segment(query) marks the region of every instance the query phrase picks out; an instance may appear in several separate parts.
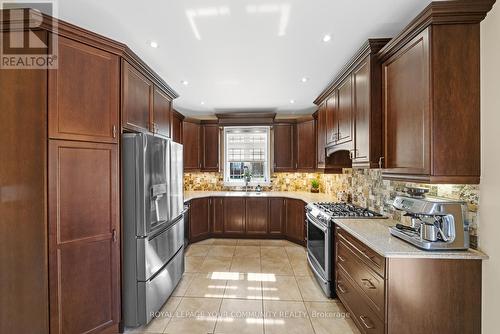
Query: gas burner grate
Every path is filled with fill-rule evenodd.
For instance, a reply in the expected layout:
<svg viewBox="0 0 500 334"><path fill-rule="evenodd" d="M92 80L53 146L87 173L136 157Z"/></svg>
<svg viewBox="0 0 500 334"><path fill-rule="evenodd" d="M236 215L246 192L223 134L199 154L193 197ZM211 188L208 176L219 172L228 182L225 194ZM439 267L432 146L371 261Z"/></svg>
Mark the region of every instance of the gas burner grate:
<svg viewBox="0 0 500 334"><path fill-rule="evenodd" d="M380 217L384 217L378 213L365 208L360 207L353 204L347 203L319 202L321 203L315 203L316 206L327 214L333 217L371 217L375 218Z"/></svg>

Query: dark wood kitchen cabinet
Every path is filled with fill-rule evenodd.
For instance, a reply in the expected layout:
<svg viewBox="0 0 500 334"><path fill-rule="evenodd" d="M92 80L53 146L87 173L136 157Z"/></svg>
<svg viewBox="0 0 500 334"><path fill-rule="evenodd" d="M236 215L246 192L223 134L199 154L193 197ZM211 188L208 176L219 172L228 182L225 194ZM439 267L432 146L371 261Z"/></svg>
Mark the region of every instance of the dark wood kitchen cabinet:
<svg viewBox="0 0 500 334"><path fill-rule="evenodd" d="M211 231L213 235L219 235L224 233L224 198L222 197L214 197L211 202L212 218Z"/></svg>
<svg viewBox="0 0 500 334"><path fill-rule="evenodd" d="M189 242L195 242L207 238L210 234L210 219L211 199L209 198L191 199L189 206Z"/></svg>
<svg viewBox="0 0 500 334"><path fill-rule="evenodd" d="M112 325L117 326L120 318L120 245L119 172L118 145L108 144L53 140L49 141L48 181L49 208L49 284L51 310L50 333L84 333L97 332Z"/></svg>
<svg viewBox="0 0 500 334"><path fill-rule="evenodd" d="M285 226L286 236L292 240L300 244L305 245L305 204L302 200L292 199L286 199L286 221Z"/></svg>
<svg viewBox="0 0 500 334"><path fill-rule="evenodd" d="M281 235L285 232L286 208L286 200L283 198L269 198L269 234L274 235Z"/></svg>
<svg viewBox="0 0 500 334"><path fill-rule="evenodd" d="M153 87L159 88L171 100L178 96L155 72L125 45L84 29L44 15L43 22L51 22L34 29L12 24L16 17L3 9L3 40L14 39L19 42L27 33L34 34L48 45L55 45L53 38L58 38L57 69L0 69L0 98L1 122L8 131L0 131L2 159L1 174L11 181L11 185L2 184L0 262L0 333L117 333L121 316L120 279L120 195L119 138L122 128L128 131L150 131L153 103ZM31 19L43 19L35 12L29 12ZM27 46L21 53L31 54ZM19 139L18 133L23 133L23 140ZM168 110L164 103L160 110ZM15 31L8 30L16 25ZM21 251L12 252L16 247Z"/></svg>
<svg viewBox="0 0 500 334"><path fill-rule="evenodd" d="M224 200L224 233L228 235L235 234L243 234L245 231L245 197L225 197Z"/></svg>
<svg viewBox="0 0 500 334"><path fill-rule="evenodd" d="M154 87L153 100L153 109L151 129L153 133L162 135L171 138L171 133L172 105L172 98L167 94L157 87Z"/></svg>
<svg viewBox="0 0 500 334"><path fill-rule="evenodd" d="M119 101L120 91L120 64L118 56L72 40L64 37L58 37L58 69L48 70L49 97L48 95L49 137L55 139L65 139L117 143L119 132L118 125L120 105Z"/></svg>
<svg viewBox="0 0 500 334"><path fill-rule="evenodd" d="M152 96L154 87L153 83L147 77L126 61L122 59L122 127L129 130L141 132L149 131L152 120L151 118L153 105L152 101L153 97Z"/></svg>
<svg viewBox="0 0 500 334"><path fill-rule="evenodd" d="M201 171L219 171L219 159L220 155L219 148L220 134L219 125L216 123L212 124L208 124L202 123L201 128L201 150L202 158Z"/></svg>
<svg viewBox="0 0 500 334"><path fill-rule="evenodd" d="M327 133L326 124L326 102L323 102L319 107L316 113L314 114L316 130L316 168L319 170L324 169L326 164L326 153L325 149L326 145L326 137Z"/></svg>
<svg viewBox="0 0 500 334"><path fill-rule="evenodd" d="M384 178L431 183L479 183L480 177L480 22L491 7L493 2L467 2L467 11L477 11L476 16L464 17L457 13L464 7L443 2L428 7L420 16L428 18L424 20L418 18L399 35L380 51L379 56L383 63L382 69L383 79L383 109L385 120L385 163Z"/></svg>
<svg viewBox="0 0 500 334"><path fill-rule="evenodd" d="M184 171L198 171L201 169L200 150L200 143L201 127L199 123L189 120L183 122L183 144L184 166Z"/></svg>
<svg viewBox="0 0 500 334"><path fill-rule="evenodd" d="M171 134L172 106L172 101L176 96L171 92L160 85L154 84L153 79L149 76L124 60L122 60L122 126L126 131L147 132L158 134L170 138Z"/></svg>
<svg viewBox="0 0 500 334"><path fill-rule="evenodd" d="M182 144L183 142L183 121L185 117L181 114L175 110L174 109L172 113L171 126L171 132L172 140L175 142Z"/></svg>
<svg viewBox="0 0 500 334"><path fill-rule="evenodd" d="M314 119L310 119L312 120L299 121L296 126L296 149L297 153L296 157L296 167L297 171L306 172L311 172L315 171L316 151L312 149L316 147L315 128L315 124Z"/></svg>
<svg viewBox="0 0 500 334"><path fill-rule="evenodd" d="M375 333L379 334L406 333L412 334L423 333L481 333L481 260L475 259L413 258L384 257L337 225L335 231L335 283L337 295L350 314L351 318L362 333ZM459 305L462 312L442 312L449 309L449 305ZM449 320L442 322L440 317L428 317L429 314L440 314ZM427 321L420 320L427 317Z"/></svg>
<svg viewBox="0 0 500 334"><path fill-rule="evenodd" d="M247 235L264 235L268 233L269 211L269 202L268 198L247 198L245 202L245 210L246 214L245 225L245 231Z"/></svg>
<svg viewBox="0 0 500 334"><path fill-rule="evenodd" d="M278 172L282 172L293 171L296 169L295 154L295 144L294 146L295 138L295 123L279 123L273 125L274 149L274 171Z"/></svg>
<svg viewBox="0 0 500 334"><path fill-rule="evenodd" d="M326 109L326 131L327 135L326 146L327 161L333 159L328 164L338 167L379 167L379 163L382 159L382 133L381 76L380 63L377 57L377 53L390 39L370 39L362 46L333 82L314 102L319 105L319 113L322 108ZM322 128L318 123L318 129Z"/></svg>

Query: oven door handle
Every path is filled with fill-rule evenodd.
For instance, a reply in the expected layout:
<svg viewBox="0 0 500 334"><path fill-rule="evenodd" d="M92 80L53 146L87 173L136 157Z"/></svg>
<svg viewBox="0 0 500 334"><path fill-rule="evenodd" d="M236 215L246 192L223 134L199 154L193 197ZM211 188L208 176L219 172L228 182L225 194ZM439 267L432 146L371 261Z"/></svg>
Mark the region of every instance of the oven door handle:
<svg viewBox="0 0 500 334"><path fill-rule="evenodd" d="M316 276L317 277L324 283L325 283L329 282L323 278L323 277L317 270L313 264L308 254L307 258L309 265L310 268L312 269Z"/></svg>
<svg viewBox="0 0 500 334"><path fill-rule="evenodd" d="M315 221L308 212L306 215L306 216L309 222L311 223L325 233L328 231L328 227L325 225L320 224Z"/></svg>

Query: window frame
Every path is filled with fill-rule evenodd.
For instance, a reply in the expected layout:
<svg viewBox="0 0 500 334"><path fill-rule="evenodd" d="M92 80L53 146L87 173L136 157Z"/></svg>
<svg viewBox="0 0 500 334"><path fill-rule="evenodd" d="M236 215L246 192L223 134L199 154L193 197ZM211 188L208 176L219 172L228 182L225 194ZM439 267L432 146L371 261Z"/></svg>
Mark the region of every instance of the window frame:
<svg viewBox="0 0 500 334"><path fill-rule="evenodd" d="M269 186L271 182L271 126L225 126L222 133L224 146L223 153L223 174L224 186L231 187L241 187L245 186L245 182L242 180L229 180L230 170L230 165L228 159L228 151L227 134L235 130L250 131L258 129L262 129L265 130L266 138L264 165L264 180L256 180L252 179L248 186L254 187L258 185L265 186Z"/></svg>

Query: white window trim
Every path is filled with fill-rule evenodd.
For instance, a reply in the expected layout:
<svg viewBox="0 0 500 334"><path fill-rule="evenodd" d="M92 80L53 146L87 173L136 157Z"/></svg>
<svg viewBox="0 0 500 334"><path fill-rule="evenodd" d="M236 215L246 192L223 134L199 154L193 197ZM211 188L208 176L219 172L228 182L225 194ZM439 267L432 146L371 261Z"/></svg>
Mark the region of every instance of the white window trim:
<svg viewBox="0 0 500 334"><path fill-rule="evenodd" d="M271 174L271 126L230 126L228 127L224 127L223 136L224 143L223 158L224 163L223 172L224 186L229 187L245 187L245 181L228 181L227 177L226 177L229 173L229 165L227 159L227 132L232 130L239 129L266 129L266 137L267 139L265 156L266 156L267 165L265 169L266 181L252 181L247 184L251 187L256 187L257 185L264 186L271 186L271 179L270 181Z"/></svg>

